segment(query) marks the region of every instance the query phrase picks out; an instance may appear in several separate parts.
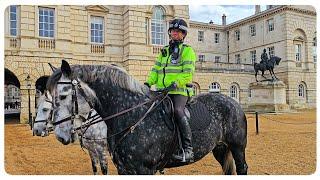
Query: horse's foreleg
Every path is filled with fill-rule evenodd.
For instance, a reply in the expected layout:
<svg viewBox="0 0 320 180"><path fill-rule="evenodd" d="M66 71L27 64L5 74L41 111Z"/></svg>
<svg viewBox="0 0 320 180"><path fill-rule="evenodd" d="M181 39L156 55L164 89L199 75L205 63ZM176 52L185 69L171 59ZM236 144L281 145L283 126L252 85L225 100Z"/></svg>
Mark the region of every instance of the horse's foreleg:
<svg viewBox="0 0 320 180"><path fill-rule="evenodd" d="M276 76L272 68L272 72L274 76L277 80L279 80Z"/></svg>
<svg viewBox="0 0 320 180"><path fill-rule="evenodd" d="M89 151L90 156L91 160L92 170L94 175L97 175L97 173L96 160L93 154L91 154L93 153Z"/></svg>
<svg viewBox="0 0 320 180"><path fill-rule="evenodd" d="M100 167L103 175L107 175L108 173L108 165L107 156L106 154L107 148L103 148L102 146L102 148L98 150L100 151L99 154Z"/></svg>
<svg viewBox="0 0 320 180"><path fill-rule="evenodd" d="M255 76L256 82L258 82L257 77L258 71L256 71Z"/></svg>

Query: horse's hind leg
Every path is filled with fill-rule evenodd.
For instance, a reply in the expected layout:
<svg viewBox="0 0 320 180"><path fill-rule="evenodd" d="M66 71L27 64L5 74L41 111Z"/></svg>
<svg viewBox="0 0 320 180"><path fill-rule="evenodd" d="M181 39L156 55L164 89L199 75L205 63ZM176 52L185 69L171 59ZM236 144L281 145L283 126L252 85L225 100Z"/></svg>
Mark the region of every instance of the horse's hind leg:
<svg viewBox="0 0 320 180"><path fill-rule="evenodd" d="M232 158L230 150L228 149L226 145L222 144L223 145L217 145L212 151L215 158L220 164L223 170L223 173L226 175L230 175L235 174L235 167L234 162Z"/></svg>
<svg viewBox="0 0 320 180"><path fill-rule="evenodd" d="M95 175L97 175L97 170L96 163L94 159L91 159L92 168L94 176Z"/></svg>
<svg viewBox="0 0 320 180"><path fill-rule="evenodd" d="M244 147L240 145L233 145L232 147L231 145L231 150L233 157L235 161L236 167L236 171L238 175L245 175L247 174L247 170L248 168L247 164L245 160L245 147Z"/></svg>

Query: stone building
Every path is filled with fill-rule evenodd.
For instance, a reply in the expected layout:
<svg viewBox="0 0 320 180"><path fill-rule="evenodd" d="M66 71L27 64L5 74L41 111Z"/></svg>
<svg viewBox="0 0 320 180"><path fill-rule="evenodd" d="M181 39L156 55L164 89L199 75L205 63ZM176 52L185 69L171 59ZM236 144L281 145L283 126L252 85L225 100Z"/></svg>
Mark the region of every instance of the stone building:
<svg viewBox="0 0 320 180"><path fill-rule="evenodd" d="M51 72L48 62L59 67L62 59L66 59L70 64L101 64L114 63L122 66L132 75L141 82L145 80L162 46L168 43L167 27L170 20L176 17L185 19L189 25L189 30L186 42L195 48L199 59L196 65L196 73L194 79L197 92L221 92L234 98L246 109L250 100L250 90L248 84L255 81L252 63L260 61L260 55L263 48L267 48L269 54L279 56L283 59L275 72L286 85L287 102L292 108L305 107L316 107L316 101L316 12L312 6L275 6L261 12L256 5L256 13L251 16L230 24L226 24L227 17L223 16L223 24L206 23L189 21L189 6L160 6L144 5L133 6L97 5L93 6L65 5L33 6L23 5L19 6L9 6L5 12L5 85L13 85L20 89L21 115L20 121L24 123L28 121L28 89L30 93L31 114L35 117L36 107L36 99L44 90L46 81Z"/></svg>

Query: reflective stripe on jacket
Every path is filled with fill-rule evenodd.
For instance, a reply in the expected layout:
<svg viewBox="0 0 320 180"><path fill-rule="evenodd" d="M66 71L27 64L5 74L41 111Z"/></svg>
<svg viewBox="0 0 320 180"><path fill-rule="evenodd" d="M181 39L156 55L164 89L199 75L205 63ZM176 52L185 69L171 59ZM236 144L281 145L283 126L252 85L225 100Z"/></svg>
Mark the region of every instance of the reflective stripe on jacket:
<svg viewBox="0 0 320 180"><path fill-rule="evenodd" d="M165 54L168 56L162 56L162 53L160 53L150 73L146 82L151 86L155 84L157 89L162 89L169 86L173 82L177 82L178 88L174 91L170 91L169 94L180 94L188 97L187 89L189 92L190 97L194 94L192 89L186 87L186 84L192 83L193 74L195 70L196 55L193 49L189 46L184 44L180 44L179 46L180 52L180 57L179 61L174 65L171 61L171 54L169 54L169 46L165 46L164 49L167 53Z"/></svg>

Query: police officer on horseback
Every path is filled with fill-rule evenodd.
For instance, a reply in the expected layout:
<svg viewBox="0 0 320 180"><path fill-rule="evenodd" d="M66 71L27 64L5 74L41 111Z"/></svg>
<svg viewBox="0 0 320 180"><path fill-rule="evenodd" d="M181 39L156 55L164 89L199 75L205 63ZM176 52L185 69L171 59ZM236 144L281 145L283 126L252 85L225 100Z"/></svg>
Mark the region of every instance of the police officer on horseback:
<svg viewBox="0 0 320 180"><path fill-rule="evenodd" d="M263 64L267 64L268 60L268 56L266 52L266 49L264 49L262 54L261 55L261 60L260 64L265 63Z"/></svg>
<svg viewBox="0 0 320 180"><path fill-rule="evenodd" d="M175 119L179 128L183 151L173 155L173 158L183 161L193 161L193 149L191 141L192 137L191 129L189 124L189 120L184 111L185 106L188 99L188 94L193 95L192 89L188 88L186 84L192 83L193 74L195 70L196 55L192 47L183 43L184 40L187 34L187 23L182 19L173 19L169 25L168 32L170 39L169 45L165 46L161 51L145 83L149 88L155 84L157 89L161 89L170 87L169 95L173 102Z"/></svg>

